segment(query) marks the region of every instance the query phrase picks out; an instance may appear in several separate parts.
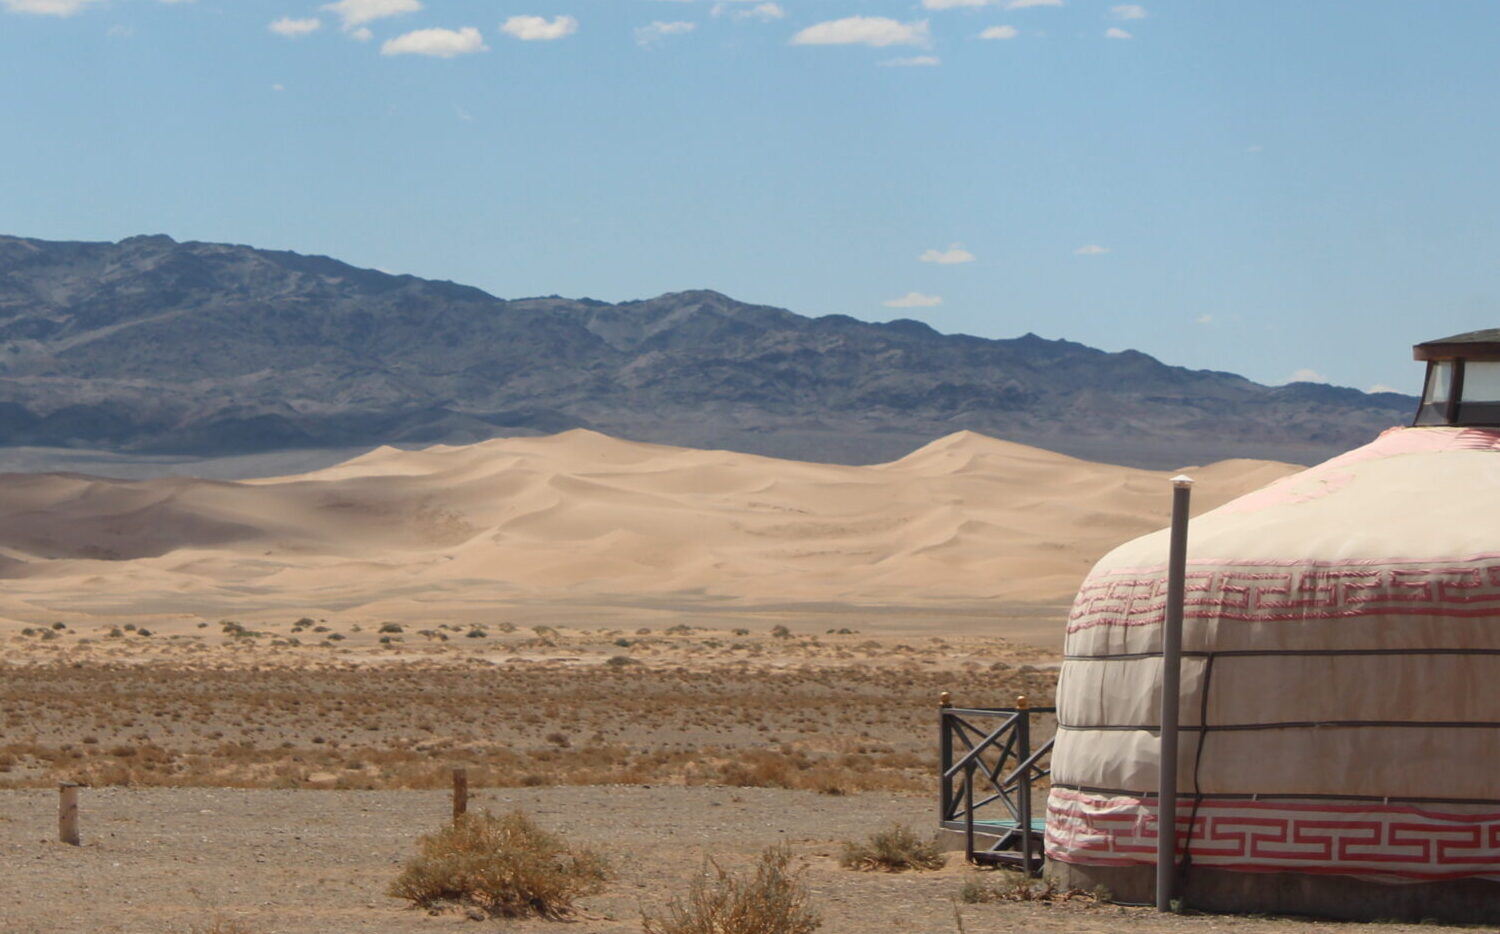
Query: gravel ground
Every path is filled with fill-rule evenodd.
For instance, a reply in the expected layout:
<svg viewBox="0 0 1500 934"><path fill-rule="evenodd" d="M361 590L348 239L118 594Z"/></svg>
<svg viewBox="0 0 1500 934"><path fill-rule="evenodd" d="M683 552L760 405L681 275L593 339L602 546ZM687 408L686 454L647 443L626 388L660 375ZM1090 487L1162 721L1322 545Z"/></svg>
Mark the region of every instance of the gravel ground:
<svg viewBox="0 0 1500 934"><path fill-rule="evenodd" d="M658 908L684 888L710 854L727 869L743 868L764 846L790 841L829 934L896 932L995 934L1012 931L1117 933L1122 927L1144 932L1232 928L1252 932L1345 928L1334 924L1224 917L1171 917L1078 899L1057 903L956 904L962 882L982 875L955 859L941 871L901 875L849 872L838 867L839 844L897 820L922 830L931 826L932 803L927 796L871 793L839 797L776 789L705 787L597 786L478 790L471 806L499 812L521 807L543 826L607 852L618 874L606 893L584 900L576 922L470 920L455 912L436 915L406 908L383 893L420 834L439 827L448 814L448 796L442 792L91 788L82 789L83 847L56 843L56 791L0 790L0 846L8 870L0 875L0 929L9 934L84 932L91 934L185 934L236 921L255 934L339 934L343 932L540 931L612 934L641 931L641 910ZM1382 924L1383 933L1417 929Z"/></svg>

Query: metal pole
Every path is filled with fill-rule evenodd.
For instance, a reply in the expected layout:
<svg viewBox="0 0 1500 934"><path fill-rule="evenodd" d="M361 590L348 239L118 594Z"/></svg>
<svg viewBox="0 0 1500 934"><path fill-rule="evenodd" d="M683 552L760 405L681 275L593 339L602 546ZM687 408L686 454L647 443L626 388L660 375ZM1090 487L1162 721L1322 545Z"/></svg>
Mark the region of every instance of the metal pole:
<svg viewBox="0 0 1500 934"><path fill-rule="evenodd" d="M1033 844L1031 802L1031 768L1027 765L1022 771L1018 785L1019 823L1023 870L1027 877L1033 876L1032 857ZM1016 698L1017 713L1021 715L1017 723L1018 737L1018 761L1024 766L1031 754L1030 741L1030 714L1028 698L1023 695Z"/></svg>
<svg viewBox="0 0 1500 934"><path fill-rule="evenodd" d="M1180 475L1173 478L1173 506L1168 568L1168 588L1162 636L1162 654L1160 744L1156 874L1156 906L1158 911L1169 912L1176 897L1177 838L1176 823L1180 681L1187 536L1190 499L1193 479Z"/></svg>
<svg viewBox="0 0 1500 934"><path fill-rule="evenodd" d="M951 694L945 691L940 694L939 707L940 779L939 826L951 819L955 805L953 780L947 773L953 762L953 739L948 714L951 704Z"/></svg>
<svg viewBox="0 0 1500 934"><path fill-rule="evenodd" d="M971 760L966 766L964 772L965 833L965 858L968 863L975 863L973 777L976 760Z"/></svg>

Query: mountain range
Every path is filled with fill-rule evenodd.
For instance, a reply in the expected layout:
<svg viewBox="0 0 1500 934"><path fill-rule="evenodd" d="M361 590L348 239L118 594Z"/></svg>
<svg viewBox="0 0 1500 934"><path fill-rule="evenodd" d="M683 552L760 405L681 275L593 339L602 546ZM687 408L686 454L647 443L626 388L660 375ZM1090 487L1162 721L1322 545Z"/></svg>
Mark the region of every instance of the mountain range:
<svg viewBox="0 0 1500 934"><path fill-rule="evenodd" d="M630 439L826 462L867 463L893 459L934 438L964 429L1106 462L1164 468L1239 456L1309 463L1367 441L1389 425L1409 423L1416 399L1301 382L1272 388L1229 373L1172 367L1138 351L1106 352L1076 342L1027 336L1000 340L941 333L918 321L867 322L841 315L810 317L700 289L617 303L554 296L505 300L469 286L358 268L332 258L152 235L111 242L59 242L0 236L0 444L214 457L287 450L459 442L587 428Z"/></svg>

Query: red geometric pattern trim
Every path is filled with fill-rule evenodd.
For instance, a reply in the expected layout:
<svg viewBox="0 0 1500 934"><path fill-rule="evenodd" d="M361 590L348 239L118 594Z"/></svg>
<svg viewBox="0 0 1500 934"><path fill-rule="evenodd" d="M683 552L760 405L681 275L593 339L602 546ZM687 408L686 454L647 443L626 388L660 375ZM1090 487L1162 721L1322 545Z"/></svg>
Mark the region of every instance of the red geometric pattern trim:
<svg viewBox="0 0 1500 934"><path fill-rule="evenodd" d="M1392 614L1425 616L1478 617L1493 615L1500 609L1500 560L1488 555L1485 564L1417 566L1411 564L1285 567L1227 566L1190 568L1185 579L1185 618L1212 619L1261 622L1341 619ZM1082 586L1071 609L1067 633L1102 627L1133 627L1161 624L1166 608L1166 570L1142 570L1115 576L1089 577Z"/></svg>
<svg viewBox="0 0 1500 934"><path fill-rule="evenodd" d="M1405 805L1268 802L1209 798L1200 803L1194 820L1191 799L1181 802L1176 826L1182 846L1190 842L1193 864L1244 871L1292 871L1426 880L1500 876L1500 806L1490 813L1467 813ZM1158 829L1155 800L1128 796L1095 794L1054 787L1049 794L1046 828L1046 855L1062 862L1101 866L1154 864Z"/></svg>

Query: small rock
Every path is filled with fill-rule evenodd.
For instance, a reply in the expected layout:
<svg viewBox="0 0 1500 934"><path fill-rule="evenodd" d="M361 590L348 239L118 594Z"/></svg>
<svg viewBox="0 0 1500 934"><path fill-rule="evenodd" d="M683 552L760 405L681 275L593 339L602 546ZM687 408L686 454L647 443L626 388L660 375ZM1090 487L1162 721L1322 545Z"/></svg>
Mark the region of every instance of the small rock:
<svg viewBox="0 0 1500 934"><path fill-rule="evenodd" d="M482 921L486 920L486 913L477 907L471 907L465 910L465 917L474 921Z"/></svg>

